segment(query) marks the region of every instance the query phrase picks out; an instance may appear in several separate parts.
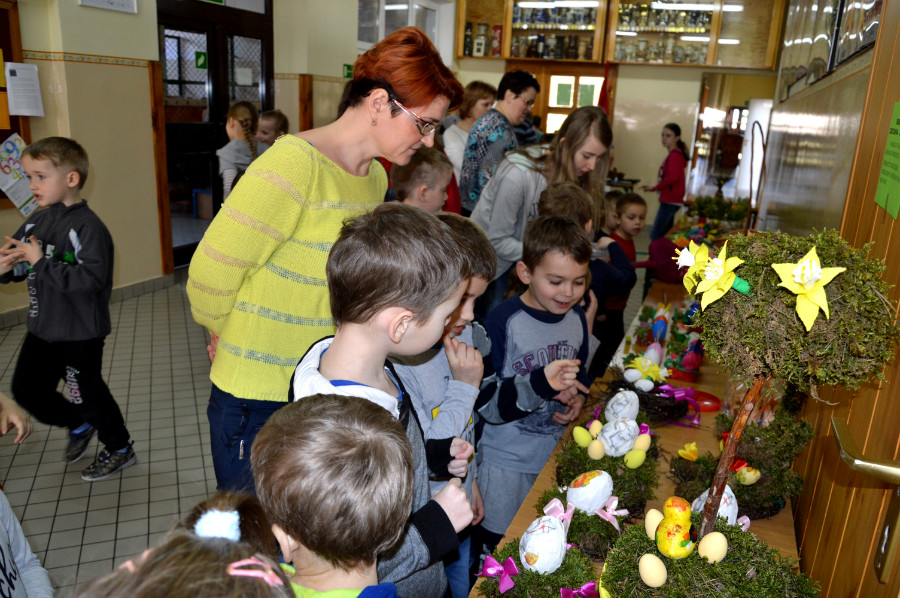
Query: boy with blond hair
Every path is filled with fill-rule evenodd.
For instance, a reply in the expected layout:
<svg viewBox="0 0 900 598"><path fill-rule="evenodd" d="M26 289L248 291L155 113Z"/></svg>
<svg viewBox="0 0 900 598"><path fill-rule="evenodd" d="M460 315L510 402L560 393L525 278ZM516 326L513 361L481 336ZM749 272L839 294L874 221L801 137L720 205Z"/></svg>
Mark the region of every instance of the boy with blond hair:
<svg viewBox="0 0 900 598"><path fill-rule="evenodd" d="M453 165L444 153L435 148L422 145L416 151L407 165L395 165L391 168L390 175L391 184L400 202L413 207L418 207L432 213L436 213L442 209L447 199L447 187L450 183L453 175Z"/></svg>
<svg viewBox="0 0 900 598"><path fill-rule="evenodd" d="M445 594L447 582L440 559L458 547L457 533L470 524L474 513L458 478L465 477L473 446L459 437L425 440L410 398L387 355L416 355L436 344L466 291L465 262L451 233L436 217L422 210L393 202L380 205L372 212L345 223L329 255L326 270L331 310L337 329L335 335L315 343L297 366L291 382L291 402L315 394L336 394L359 397L379 405L401 421L411 444L414 464L414 499L408 527L398 547L379 561L378 579L396 583L401 595L439 598ZM455 477L432 500L428 477Z"/></svg>
<svg viewBox="0 0 900 598"><path fill-rule="evenodd" d="M585 371L589 347L587 321L579 303L587 289L591 244L583 228L567 217L541 216L527 225L523 241L523 258L515 267L519 277L527 286L525 292L502 303L489 314L486 323L491 342L492 361L502 381L513 378L517 383L499 396L500 408L508 412L520 412L521 419L500 424L486 423L480 441L479 484L484 498L485 514L482 523L480 547L489 553L499 542L567 426L579 416L585 398L590 382ZM573 359L578 366L577 381L561 395L549 384L548 365L559 359Z"/></svg>
<svg viewBox="0 0 900 598"><path fill-rule="evenodd" d="M69 436L64 458L67 463L73 463L85 455L95 432L103 446L96 458L81 474L82 479L91 482L107 478L134 464L136 458L122 414L101 374L104 340L111 330L109 307L113 278L113 242L109 231L80 195L89 171L88 154L75 140L61 137L49 137L32 143L23 151L22 164L36 201L43 209L34 212L0 250L0 283L27 281L30 303L27 321L28 332L21 349L12 382L12 393L14 400L42 423L69 428ZM65 381L69 399L56 390L61 378Z"/></svg>
<svg viewBox="0 0 900 598"><path fill-rule="evenodd" d="M391 549L403 535L413 500L413 456L403 426L384 409L364 399L339 395L312 395L276 411L257 434L252 447L251 460L257 495L268 517L286 563L282 568L290 578L296 597L301 598L338 590L341 597L386 598L397 596L396 586L389 582L378 584L376 560Z"/></svg>

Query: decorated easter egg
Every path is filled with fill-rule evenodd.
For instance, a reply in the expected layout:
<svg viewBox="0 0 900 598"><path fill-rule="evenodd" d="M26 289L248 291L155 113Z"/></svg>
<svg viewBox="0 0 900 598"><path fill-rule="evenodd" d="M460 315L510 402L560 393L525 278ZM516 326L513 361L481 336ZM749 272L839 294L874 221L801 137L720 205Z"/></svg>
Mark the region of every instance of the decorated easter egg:
<svg viewBox="0 0 900 598"><path fill-rule="evenodd" d="M728 544L726 537L721 532L711 532L702 538L699 543L697 549L700 556L706 558L708 562L713 563L720 562L725 556L727 552Z"/></svg>
<svg viewBox="0 0 900 598"><path fill-rule="evenodd" d="M575 426L572 432L573 438L578 445L584 448L588 446L592 442L593 438L591 434L588 430L583 427L579 426Z"/></svg>
<svg viewBox="0 0 900 598"><path fill-rule="evenodd" d="M736 479L743 485L747 486L755 484L761 478L761 472L755 468L747 466L740 469L735 473Z"/></svg>
<svg viewBox="0 0 900 598"><path fill-rule="evenodd" d="M587 450L589 457L595 460L601 460L605 455L605 448L601 440L592 440L592 442L588 445Z"/></svg>
<svg viewBox="0 0 900 598"><path fill-rule="evenodd" d="M613 488L613 481L609 474L600 470L582 473L569 485L566 496L566 503L575 505L575 509L591 514L602 508L612 494Z"/></svg>
<svg viewBox="0 0 900 598"><path fill-rule="evenodd" d="M726 485L719 505L718 516L724 518L729 524L734 525L738 516L738 506L736 497L730 486ZM693 512L700 513L703 511L709 493L708 489L692 502L691 508Z"/></svg>
<svg viewBox="0 0 900 598"><path fill-rule="evenodd" d="M639 434L635 442L633 449L636 449L646 451L650 449L651 443L651 438L650 434Z"/></svg>
<svg viewBox="0 0 900 598"><path fill-rule="evenodd" d="M635 382L643 377L642 373L638 369L629 368L624 371L623 376L626 381L630 383L634 383Z"/></svg>
<svg viewBox="0 0 900 598"><path fill-rule="evenodd" d="M531 523L521 538L519 546L520 561L526 569L542 574L550 574L557 570L561 564L566 554L566 532L562 522L559 518L551 516L542 516Z"/></svg>
<svg viewBox="0 0 900 598"><path fill-rule="evenodd" d="M644 392L648 392L652 391L655 385L653 381L648 379L641 379L634 382L634 387Z"/></svg>
<svg viewBox="0 0 900 598"><path fill-rule="evenodd" d="M661 587L666 582L667 576L667 571L665 566L660 558L653 554L647 553L642 556L639 561L639 573L643 582L650 587L655 588Z"/></svg>
<svg viewBox="0 0 900 598"><path fill-rule="evenodd" d="M590 424L588 429L592 437L595 438L599 435L600 431L602 430L603 424L600 420L593 420Z"/></svg>
<svg viewBox="0 0 900 598"><path fill-rule="evenodd" d="M603 443L606 450L606 454L616 457L622 456L632 449L639 433L639 427L634 419L617 419L605 424L598 438Z"/></svg>
<svg viewBox="0 0 900 598"><path fill-rule="evenodd" d="M656 509L651 508L646 512L644 521L645 525L645 530L649 539L655 541L657 528L659 524L664 518L663 513Z"/></svg>
<svg viewBox="0 0 900 598"><path fill-rule="evenodd" d="M644 463L646 459L646 451L637 449L633 449L624 455L624 464L630 469L636 469Z"/></svg>
<svg viewBox="0 0 900 598"><path fill-rule="evenodd" d="M663 350L659 343L654 342L646 349L643 356L658 365L661 363L663 355Z"/></svg>
<svg viewBox="0 0 900 598"><path fill-rule="evenodd" d="M628 390L624 390L618 392L608 400L605 410L606 421L611 422L620 419L636 419L640 406L637 394L633 391Z"/></svg>

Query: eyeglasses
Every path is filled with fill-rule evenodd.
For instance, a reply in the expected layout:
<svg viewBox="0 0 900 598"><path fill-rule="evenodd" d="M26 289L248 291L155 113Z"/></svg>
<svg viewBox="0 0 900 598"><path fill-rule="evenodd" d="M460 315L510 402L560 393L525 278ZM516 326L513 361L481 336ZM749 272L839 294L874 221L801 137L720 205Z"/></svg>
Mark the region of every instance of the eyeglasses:
<svg viewBox="0 0 900 598"><path fill-rule="evenodd" d="M418 130L423 137L431 135L436 129L438 125L434 123L426 121L407 108L396 99L391 100L406 113L415 124Z"/></svg>

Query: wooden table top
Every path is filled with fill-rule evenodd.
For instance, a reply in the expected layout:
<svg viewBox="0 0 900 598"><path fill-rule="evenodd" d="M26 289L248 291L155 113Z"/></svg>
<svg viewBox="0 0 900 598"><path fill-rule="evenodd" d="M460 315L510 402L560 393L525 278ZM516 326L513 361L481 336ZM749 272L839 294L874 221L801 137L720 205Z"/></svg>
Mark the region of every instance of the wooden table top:
<svg viewBox="0 0 900 598"><path fill-rule="evenodd" d="M669 478L670 467L669 462L686 443L697 442L700 455L708 452L719 455L718 440L715 435L715 413L706 412L701 414L700 424L696 427L686 427L674 425L653 426L653 430L658 434L657 445L660 451L658 466L660 477L655 499L648 501L646 509L655 508L661 511L663 502L674 493L675 482ZM506 532L501 545L521 536L533 520L537 518L534 506L544 492L555 485L556 454L564 442L570 437L573 424L567 431L544 467ZM750 531L769 546L777 549L784 556L795 561L799 559L790 504L773 518L752 521ZM726 386L728 376L720 366L707 360L703 363L696 383L673 381L674 385L692 386L699 390L707 391L721 398ZM685 293L683 285L654 283L644 303L655 307L658 303L679 300ZM623 345L619 350L614 360L621 364ZM470 598L478 597L477 584L470 594ZM637 316L626 334L627 337L637 324ZM603 564L596 563L598 578ZM697 497L683 497L690 501Z"/></svg>

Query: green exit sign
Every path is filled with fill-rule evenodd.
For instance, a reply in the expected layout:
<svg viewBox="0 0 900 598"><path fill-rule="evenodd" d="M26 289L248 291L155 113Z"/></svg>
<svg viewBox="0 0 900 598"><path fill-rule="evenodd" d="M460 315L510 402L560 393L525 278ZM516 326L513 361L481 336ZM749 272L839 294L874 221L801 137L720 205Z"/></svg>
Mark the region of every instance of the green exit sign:
<svg viewBox="0 0 900 598"><path fill-rule="evenodd" d="M197 51L195 53L195 67L199 69L208 70L208 59L207 52Z"/></svg>
<svg viewBox="0 0 900 598"><path fill-rule="evenodd" d="M343 64L343 78L349 79L352 78L353 74L353 65L349 64Z"/></svg>

